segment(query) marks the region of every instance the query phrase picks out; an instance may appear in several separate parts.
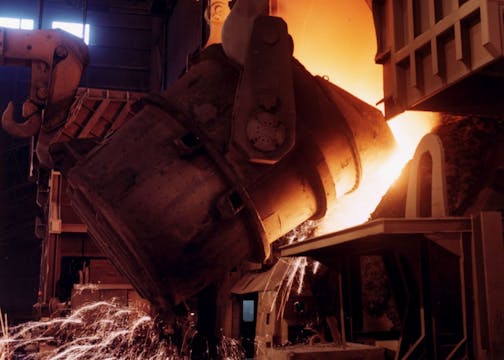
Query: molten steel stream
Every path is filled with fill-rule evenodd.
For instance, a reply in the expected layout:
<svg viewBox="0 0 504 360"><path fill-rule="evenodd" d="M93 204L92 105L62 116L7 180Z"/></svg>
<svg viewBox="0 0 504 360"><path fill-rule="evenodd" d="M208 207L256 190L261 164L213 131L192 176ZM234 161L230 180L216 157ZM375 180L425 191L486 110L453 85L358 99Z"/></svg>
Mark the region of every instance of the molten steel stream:
<svg viewBox="0 0 504 360"><path fill-rule="evenodd" d="M294 56L314 74L325 75L334 83L372 105L378 102L383 96L382 67L374 63L376 48L376 41L372 14L369 6L365 1L321 0L274 0L272 8L272 15L283 17L288 24L289 32L294 40ZM361 183L360 188L350 194L341 197L315 231L319 235L339 230L365 222L376 207L384 194L400 174L401 170L411 158L420 139L433 128L438 119L437 114L425 112L407 112L387 122L398 145L393 155L377 165Z"/></svg>
<svg viewBox="0 0 504 360"><path fill-rule="evenodd" d="M371 104L375 103L382 98L381 67L374 64L375 40L372 15L365 1L302 0L276 0L273 15L284 17L294 38L295 48L294 54L312 73L328 76L333 82ZM100 302L85 307L73 313L70 317L54 319L50 321L29 323L9 329L3 323L0 339L0 359L7 359L31 346L39 350L23 358L33 359L181 359L188 354L182 354L166 339L162 338L154 320L143 314L108 303ZM389 121L389 125L396 139L398 146L392 157L377 164L371 173L361 181L361 186L353 193L343 196L318 227L317 234L327 233L365 222L380 200L412 155L420 138L432 129L437 120L437 115L428 113L406 113ZM300 294L303 284L303 276L308 263L305 258L292 259L286 278L286 285L279 295L285 304L292 287ZM240 349L232 339L222 338L221 349L223 357L229 359L238 359L241 355ZM305 236L296 236L295 241L302 241Z"/></svg>

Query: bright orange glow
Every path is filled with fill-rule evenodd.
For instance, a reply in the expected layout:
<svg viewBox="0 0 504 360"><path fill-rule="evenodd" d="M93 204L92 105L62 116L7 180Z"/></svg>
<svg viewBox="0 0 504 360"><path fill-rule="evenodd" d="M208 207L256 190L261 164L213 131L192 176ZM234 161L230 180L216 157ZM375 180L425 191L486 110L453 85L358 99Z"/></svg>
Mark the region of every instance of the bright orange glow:
<svg viewBox="0 0 504 360"><path fill-rule="evenodd" d="M438 115L434 113L406 112L389 121L389 125L398 145L397 149L390 158L384 159L383 163L377 164L375 168L367 172L368 176L362 179L361 184L357 190L350 194L344 196L338 200L334 208L329 211L324 220L317 230L319 235L340 230L363 223L367 220L391 185L399 176L406 163L412 158L417 145L421 138L435 126L438 120Z"/></svg>
<svg viewBox="0 0 504 360"><path fill-rule="evenodd" d="M382 67L374 63L376 48L376 42L372 14L368 3L364 0L353 1L341 0L277 0L274 15L282 17L288 24L289 32L294 40L294 55L311 73L319 75L327 75L332 82L359 97L371 105L376 104L383 96ZM432 129L438 116L431 113L407 112L389 121L389 125L398 143L397 151L389 159L385 159L373 169L366 169L367 177L361 179L361 186L352 193L341 197L334 208L329 211L323 223L318 230L319 234L335 231L365 222L376 207L384 194L399 175L405 164L410 160L421 137Z"/></svg>
<svg viewBox="0 0 504 360"><path fill-rule="evenodd" d="M372 105L376 104L383 97L381 65L374 64L376 44L372 14L366 0L276 0L276 10L273 15L282 17L288 23L288 30L294 40L294 56L311 72L316 75L328 76L330 81L353 94L357 95L363 100Z"/></svg>
<svg viewBox="0 0 504 360"><path fill-rule="evenodd" d="M437 113L409 111L399 115L388 121L388 125L395 137L401 153L399 159L404 163L413 156L417 145L423 136L431 130L439 121L439 117Z"/></svg>

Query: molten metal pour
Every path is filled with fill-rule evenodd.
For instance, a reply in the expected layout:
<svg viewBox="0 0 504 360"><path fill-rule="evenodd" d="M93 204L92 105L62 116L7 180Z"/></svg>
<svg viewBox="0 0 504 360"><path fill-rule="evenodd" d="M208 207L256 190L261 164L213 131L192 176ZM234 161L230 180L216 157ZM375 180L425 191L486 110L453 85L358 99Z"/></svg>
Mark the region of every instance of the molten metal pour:
<svg viewBox="0 0 504 360"><path fill-rule="evenodd" d="M65 99L72 97L75 89L54 89L37 108L43 117L36 151L42 164L60 170L68 181L72 205L103 252L128 279L138 292L160 312L169 314L174 307L220 279L228 271L245 259L262 261L269 256L271 243L306 221L323 219L330 208L360 187L363 179L373 178L377 165L391 154L395 143L387 124L378 110L320 77L315 77L292 57L293 44L285 22L279 18L261 15L267 1L237 1L223 30L223 44L206 47L184 76L165 92L146 96L135 108L136 115L96 144L60 136L67 111ZM86 62L82 45L71 48L66 39L49 47L47 59L56 75L71 68L75 79ZM5 53L29 58L30 54L20 53L7 49ZM32 98L46 94L33 88Z"/></svg>

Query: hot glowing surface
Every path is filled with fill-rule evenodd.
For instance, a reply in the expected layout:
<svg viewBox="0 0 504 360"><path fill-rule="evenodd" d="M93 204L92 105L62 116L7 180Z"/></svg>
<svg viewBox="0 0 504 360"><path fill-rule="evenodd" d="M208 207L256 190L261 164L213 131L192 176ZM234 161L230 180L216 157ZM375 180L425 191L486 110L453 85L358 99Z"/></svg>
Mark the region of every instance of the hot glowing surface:
<svg viewBox="0 0 504 360"><path fill-rule="evenodd" d="M372 105L383 99L382 67L374 63L376 48L376 41L372 13L368 3L363 1L327 0L275 0L272 9L274 15L283 17L294 40L294 56L314 74L327 75L332 82ZM339 199L335 207L331 209L316 231L318 235L343 229L366 221L390 186L399 175L402 169L411 158L420 139L431 130L437 120L437 114L425 112L407 112L387 122L398 144L397 149L391 157L376 164L373 169L367 169L365 177L361 181L359 189Z"/></svg>
<svg viewBox="0 0 504 360"><path fill-rule="evenodd" d="M398 177L406 164L412 157L420 139L433 128L438 121L438 115L434 113L407 112L389 121L389 125L398 145L391 157L376 165L362 180L360 187L354 192L339 199L334 208L329 211L324 220L318 227L317 234L323 234L336 231L365 222L376 207L385 193Z"/></svg>
<svg viewBox="0 0 504 360"><path fill-rule="evenodd" d="M278 0L270 2L275 4L272 10L273 15L282 17L288 23L288 30L294 41L294 56L313 74L324 76L328 76L330 81L373 105L383 97L381 65L375 65L374 60L376 48L372 13L365 1L329 0Z"/></svg>

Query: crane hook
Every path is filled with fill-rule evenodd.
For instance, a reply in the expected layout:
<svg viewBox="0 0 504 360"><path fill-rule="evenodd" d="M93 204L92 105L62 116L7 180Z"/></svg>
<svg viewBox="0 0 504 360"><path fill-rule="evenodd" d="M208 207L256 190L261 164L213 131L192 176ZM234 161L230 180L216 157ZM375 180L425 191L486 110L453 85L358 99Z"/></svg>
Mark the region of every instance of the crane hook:
<svg viewBox="0 0 504 360"><path fill-rule="evenodd" d="M2 115L1 122L2 128L10 135L14 137L23 138L31 137L37 133L41 126L41 113L37 106L28 100L23 103L22 115L25 120L24 122L16 122L14 115L14 106L12 101L9 102Z"/></svg>

